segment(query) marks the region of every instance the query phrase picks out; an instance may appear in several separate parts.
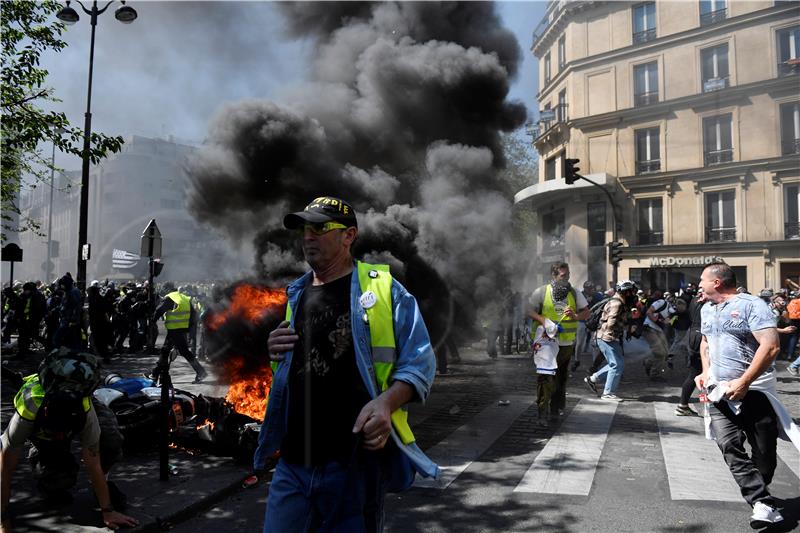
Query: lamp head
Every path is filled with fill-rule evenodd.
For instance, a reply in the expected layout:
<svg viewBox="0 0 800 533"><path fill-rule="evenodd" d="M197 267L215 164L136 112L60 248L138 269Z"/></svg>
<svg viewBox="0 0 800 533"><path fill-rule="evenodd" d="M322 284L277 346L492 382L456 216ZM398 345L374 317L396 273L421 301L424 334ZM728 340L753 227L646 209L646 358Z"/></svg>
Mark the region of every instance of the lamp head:
<svg viewBox="0 0 800 533"><path fill-rule="evenodd" d="M69 5L70 1L68 0L66 3L66 7L62 8L56 15L56 17L67 25L72 25L76 23L80 18L78 13Z"/></svg>
<svg viewBox="0 0 800 533"><path fill-rule="evenodd" d="M129 24L133 22L138 16L137 12L132 7L125 5L125 1L121 1L123 5L116 9L115 14L115 18L119 21L125 24Z"/></svg>

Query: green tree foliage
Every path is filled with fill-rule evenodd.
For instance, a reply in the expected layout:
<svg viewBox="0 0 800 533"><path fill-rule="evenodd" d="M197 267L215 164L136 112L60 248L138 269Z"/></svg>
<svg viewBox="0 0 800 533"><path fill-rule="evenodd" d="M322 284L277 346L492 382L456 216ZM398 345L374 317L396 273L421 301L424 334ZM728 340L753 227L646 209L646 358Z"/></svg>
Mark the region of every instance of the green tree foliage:
<svg viewBox="0 0 800 533"><path fill-rule="evenodd" d="M23 185L34 187L41 182L49 182L52 167L50 158L41 147L54 143L58 151L83 157L83 130L70 125L64 113L44 110L41 105L46 102L59 102L54 90L46 86L47 70L38 67L42 53L56 53L62 51L68 44L60 38L65 26L55 18L55 13L64 6L55 1L1 1L0 10L0 39L2 43L2 78L0 82L2 97L2 129L0 157L2 161L2 240L6 241L6 231L37 231L39 225L37 221L22 216L17 224L13 223L16 215L21 215L17 199ZM110 152L119 152L123 142L122 138L92 133L90 140L89 159L96 164Z"/></svg>
<svg viewBox="0 0 800 533"><path fill-rule="evenodd" d="M501 177L508 187L512 195L535 183L538 175L538 159L529 139L520 131L503 135L503 144L506 161L506 168L501 171ZM530 249L536 229L536 214L526 202L513 206L512 229L512 237L515 243L522 249Z"/></svg>

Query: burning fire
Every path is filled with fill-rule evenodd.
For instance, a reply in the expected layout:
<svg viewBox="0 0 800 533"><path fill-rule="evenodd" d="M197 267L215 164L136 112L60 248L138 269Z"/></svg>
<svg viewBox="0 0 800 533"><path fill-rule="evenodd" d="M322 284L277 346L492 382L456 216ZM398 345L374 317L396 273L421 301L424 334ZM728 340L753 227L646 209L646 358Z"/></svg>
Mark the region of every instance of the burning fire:
<svg viewBox="0 0 800 533"><path fill-rule="evenodd" d="M238 335L241 330L227 327L229 321L233 324L244 322L258 329L262 328L270 312L274 314L287 303L284 290L242 283L234 288L227 308L209 313L206 318L206 328L223 337L234 336L225 343L224 356L217 358L223 362L224 372L231 384L225 400L231 404L235 411L257 420L263 419L272 380L272 376L266 344L259 341L254 345L252 339L245 342Z"/></svg>
<svg viewBox="0 0 800 533"><path fill-rule="evenodd" d="M237 316L251 322L257 322L268 308L275 306L282 306L286 304L287 298L283 290L256 286L244 283L237 286L232 293L230 306L226 309L210 315L206 324L208 328L214 331L220 328L230 317Z"/></svg>
<svg viewBox="0 0 800 533"><path fill-rule="evenodd" d="M233 405L235 411L257 420L263 420L272 380L272 372L270 367L266 366L257 373L246 378L240 378L232 383L224 399ZM226 362L226 369L231 376L239 376L238 370L243 364L241 359L233 359Z"/></svg>

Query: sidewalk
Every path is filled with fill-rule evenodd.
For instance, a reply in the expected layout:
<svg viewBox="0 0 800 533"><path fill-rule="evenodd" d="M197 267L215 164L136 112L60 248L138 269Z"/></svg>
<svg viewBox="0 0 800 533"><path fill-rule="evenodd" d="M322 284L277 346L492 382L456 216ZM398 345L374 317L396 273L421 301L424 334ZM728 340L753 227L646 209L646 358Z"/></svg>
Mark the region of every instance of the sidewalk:
<svg viewBox="0 0 800 533"><path fill-rule="evenodd" d="M127 455L113 467L110 478L128 497L127 514L138 519L141 526L126 531L162 531L225 498L241 488L242 482L250 473L250 465L236 464L231 458L202 454L192 455L188 452L176 449L169 449L169 462L174 472L166 482L159 481L159 457L155 446L153 450ZM12 484L12 501L9 509L14 531L23 532L58 531L62 533L106 531L93 491L83 468L80 472L78 483L73 490L74 502L57 509L46 507L38 495L29 463L23 459L20 463ZM182 357L173 362L171 373L175 387L208 396L224 396L228 386L215 383L213 372L203 385L192 384L194 373ZM151 369L158 358L152 356L124 356L115 358L103 370L103 375L115 372L127 377L139 375ZM29 359L4 359L3 367L28 374L35 372L40 355ZM2 424L4 429L13 413L13 397L16 391L3 380L2 395ZM265 490L260 486L253 490ZM154 433L153 441L159 437Z"/></svg>

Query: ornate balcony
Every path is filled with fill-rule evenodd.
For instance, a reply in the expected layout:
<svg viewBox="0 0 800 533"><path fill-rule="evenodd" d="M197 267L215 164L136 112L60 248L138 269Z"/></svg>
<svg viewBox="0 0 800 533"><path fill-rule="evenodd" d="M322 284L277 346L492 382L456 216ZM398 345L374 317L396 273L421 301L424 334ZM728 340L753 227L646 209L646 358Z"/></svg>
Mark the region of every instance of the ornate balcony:
<svg viewBox="0 0 800 533"><path fill-rule="evenodd" d="M732 227L724 228L725 227L711 228L707 227L705 231L706 237L705 239L706 243L721 242L736 242L736 228Z"/></svg>

